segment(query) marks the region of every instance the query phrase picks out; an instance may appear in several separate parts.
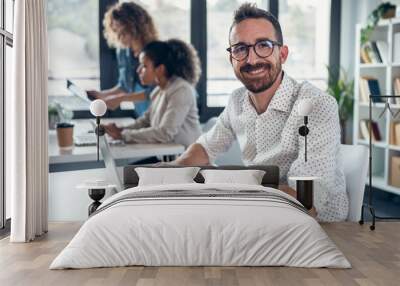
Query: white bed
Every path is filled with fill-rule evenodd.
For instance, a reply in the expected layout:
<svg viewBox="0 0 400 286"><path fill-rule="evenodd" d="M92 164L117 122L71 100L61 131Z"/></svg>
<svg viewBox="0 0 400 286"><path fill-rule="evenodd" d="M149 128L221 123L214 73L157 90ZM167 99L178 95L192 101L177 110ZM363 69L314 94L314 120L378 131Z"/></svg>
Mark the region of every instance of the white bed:
<svg viewBox="0 0 400 286"><path fill-rule="evenodd" d="M273 266L350 268L350 264L341 252L330 239L316 221L299 207L297 201L279 190L263 186L228 184L193 184L136 187L128 189L109 198L102 204L97 213L87 220L69 244L51 264L50 269L106 267L136 265L157 266ZM177 190L183 193L197 192L202 194L219 192L240 193L240 198L236 195L221 197L217 195L196 197L175 195L171 197L146 197L146 192L154 194ZM253 191L263 192L260 197L251 196ZM122 199L133 195L133 199ZM264 193L271 199L264 199Z"/></svg>

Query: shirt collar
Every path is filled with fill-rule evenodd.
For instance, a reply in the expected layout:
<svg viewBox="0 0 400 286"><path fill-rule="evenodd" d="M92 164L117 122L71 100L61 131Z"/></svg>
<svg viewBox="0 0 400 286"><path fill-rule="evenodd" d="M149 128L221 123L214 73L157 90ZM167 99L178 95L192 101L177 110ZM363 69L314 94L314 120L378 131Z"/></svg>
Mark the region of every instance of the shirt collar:
<svg viewBox="0 0 400 286"><path fill-rule="evenodd" d="M269 104L268 108L272 108L273 109L282 111L287 113L291 112L292 107L295 100L294 96L295 86L295 81L285 73L284 72L282 81L277 90L273 96L270 103Z"/></svg>

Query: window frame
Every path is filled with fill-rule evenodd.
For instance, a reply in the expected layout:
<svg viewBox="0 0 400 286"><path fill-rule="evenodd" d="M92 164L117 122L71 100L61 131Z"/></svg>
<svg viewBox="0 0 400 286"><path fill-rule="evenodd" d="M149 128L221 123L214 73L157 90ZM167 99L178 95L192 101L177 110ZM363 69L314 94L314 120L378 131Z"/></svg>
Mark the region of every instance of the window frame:
<svg viewBox="0 0 400 286"><path fill-rule="evenodd" d="M5 0L1 0L0 5L1 20L0 23L0 59L2 64L0 68L0 118L2 119L0 125L0 195L0 237L10 232L10 219L6 219L6 199L5 176L5 153L5 130L6 126L5 107L6 100L5 96L6 88L6 82L5 78L6 72L6 46L13 47L13 34L6 30L6 5ZM15 1L16 0L12 0L13 9L12 10L14 14Z"/></svg>

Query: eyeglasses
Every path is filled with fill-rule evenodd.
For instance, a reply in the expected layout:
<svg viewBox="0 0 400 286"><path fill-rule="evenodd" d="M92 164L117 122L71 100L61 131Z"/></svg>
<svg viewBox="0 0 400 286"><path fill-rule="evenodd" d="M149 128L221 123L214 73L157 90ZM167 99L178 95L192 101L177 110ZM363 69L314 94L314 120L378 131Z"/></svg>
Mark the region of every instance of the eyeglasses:
<svg viewBox="0 0 400 286"><path fill-rule="evenodd" d="M251 45L243 44L244 43L239 43L228 48L226 50L231 54L232 58L237 59L235 60L241 61L247 58L249 54L249 49L252 47L257 56L264 58L269 57L272 53L275 45L276 46L282 46L282 44L278 42L270 40L260 40L255 43L256 44Z"/></svg>

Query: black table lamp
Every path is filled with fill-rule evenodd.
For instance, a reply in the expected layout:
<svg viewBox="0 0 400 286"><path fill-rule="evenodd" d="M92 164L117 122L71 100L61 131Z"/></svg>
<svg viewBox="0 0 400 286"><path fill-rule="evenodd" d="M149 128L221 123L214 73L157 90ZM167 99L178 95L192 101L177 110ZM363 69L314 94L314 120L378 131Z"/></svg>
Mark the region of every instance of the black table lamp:
<svg viewBox="0 0 400 286"><path fill-rule="evenodd" d="M99 161L99 136L103 136L105 133L104 126L103 128L100 124L100 118L106 113L107 109L106 103L102 100L101 99L97 99L93 101L92 101L90 105L90 111L92 115L96 117L96 127L95 132L97 136L97 161Z"/></svg>
<svg viewBox="0 0 400 286"><path fill-rule="evenodd" d="M296 196L297 200L303 204L306 209L310 210L313 206L313 183L316 177L304 176L299 176L297 177L291 177L288 179L296 181ZM304 125L299 128L299 135L304 137L305 143L305 152L304 159L307 163L307 135L309 134L309 130L307 126L308 124L308 117L311 113L313 109L313 105L311 99L304 99L299 102L298 107L298 115L303 117L304 121Z"/></svg>
<svg viewBox="0 0 400 286"><path fill-rule="evenodd" d="M298 115L303 117L304 119L304 125L299 128L299 134L304 137L305 141L305 162L307 162L307 136L309 132L309 130L307 126L308 124L308 117L311 113L313 109L313 105L310 99L304 99L299 102L298 107Z"/></svg>

